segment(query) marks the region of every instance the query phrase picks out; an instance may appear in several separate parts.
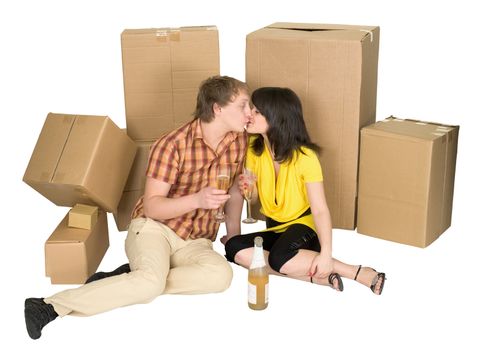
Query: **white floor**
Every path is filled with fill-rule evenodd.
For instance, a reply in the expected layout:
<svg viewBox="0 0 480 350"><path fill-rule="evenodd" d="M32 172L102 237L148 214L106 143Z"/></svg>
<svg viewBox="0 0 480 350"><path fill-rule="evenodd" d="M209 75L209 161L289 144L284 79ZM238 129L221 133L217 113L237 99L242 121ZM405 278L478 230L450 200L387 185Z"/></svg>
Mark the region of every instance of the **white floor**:
<svg viewBox="0 0 480 350"><path fill-rule="evenodd" d="M199 1L194 3L139 0L128 5L86 0L76 6L53 0L4 2L0 6L0 27L2 51L0 61L1 171L2 195L1 208L3 242L0 246L0 266L3 272L0 290L0 349L73 349L103 348L210 349L270 348L277 349L434 349L438 348L479 349L478 324L480 311L478 273L479 269L478 188L478 98L479 66L477 13L466 0L432 6L416 1L405 0L394 6L391 2L359 1L231 2ZM377 121L391 115L461 125L452 226L428 248L421 249L371 238L352 231L334 230L334 256L347 262L372 266L388 274L383 296L375 296L365 287L346 281L344 293L336 293L332 289L272 276L270 284L270 304L267 310L256 313L247 307L246 271L235 265L232 286L222 294L194 296L162 296L150 304L123 308L89 318L65 317L47 326L41 339L35 342L28 338L24 325L23 302L26 297L49 295L68 286L51 285L44 273L44 242L68 210L52 204L25 184L21 180L47 112L108 115L121 127L125 127L120 42L120 33L125 28L138 28L216 24L220 30L221 72L243 79L245 34L277 21L381 25ZM109 220L111 245L99 269L108 270L126 262L123 250L124 232L118 232L110 215ZM223 253L223 246L217 241L214 248ZM244 226L245 233L259 227Z"/></svg>

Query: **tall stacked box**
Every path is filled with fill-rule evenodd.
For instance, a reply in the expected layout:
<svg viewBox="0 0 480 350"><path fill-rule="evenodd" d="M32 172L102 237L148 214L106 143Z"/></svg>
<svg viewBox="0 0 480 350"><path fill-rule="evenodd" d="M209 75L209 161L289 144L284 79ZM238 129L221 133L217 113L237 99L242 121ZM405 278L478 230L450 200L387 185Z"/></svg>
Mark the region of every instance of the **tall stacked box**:
<svg viewBox="0 0 480 350"><path fill-rule="evenodd" d="M354 229L356 224L355 216L356 208L358 159L360 128L375 122L379 39L379 27L317 24L283 23L276 23L251 33L247 36L246 51L246 80L251 90L265 86L278 86L291 88L298 94L302 102L304 115L308 130L313 141L322 148L320 158L324 174L325 190L334 228Z"/></svg>
<svg viewBox="0 0 480 350"><path fill-rule="evenodd" d="M218 32L215 26L166 28L152 29L126 29L121 36L127 133L133 140L148 140L155 139L190 120L195 109L197 92L201 82L210 76L218 75L220 70L219 57Z"/></svg>

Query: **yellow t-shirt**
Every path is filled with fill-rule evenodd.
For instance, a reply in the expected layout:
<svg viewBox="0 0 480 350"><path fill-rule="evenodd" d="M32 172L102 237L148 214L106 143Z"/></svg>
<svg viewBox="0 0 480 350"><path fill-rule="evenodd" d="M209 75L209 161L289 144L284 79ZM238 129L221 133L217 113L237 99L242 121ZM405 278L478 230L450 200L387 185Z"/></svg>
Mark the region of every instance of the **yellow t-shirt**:
<svg viewBox="0 0 480 350"><path fill-rule="evenodd" d="M250 145L247 152L245 166L255 174L257 178L257 186L259 198L262 206L261 212L266 216L271 218L276 221L286 223L266 230L282 231L294 223L301 223L310 227L315 230L312 214L296 219L310 207L307 194L305 183L323 181L323 175L319 159L314 151L306 147L300 149L304 152L295 151L291 161L281 163L280 166L277 179L275 179L275 171L272 157L266 146L260 156L256 155Z"/></svg>

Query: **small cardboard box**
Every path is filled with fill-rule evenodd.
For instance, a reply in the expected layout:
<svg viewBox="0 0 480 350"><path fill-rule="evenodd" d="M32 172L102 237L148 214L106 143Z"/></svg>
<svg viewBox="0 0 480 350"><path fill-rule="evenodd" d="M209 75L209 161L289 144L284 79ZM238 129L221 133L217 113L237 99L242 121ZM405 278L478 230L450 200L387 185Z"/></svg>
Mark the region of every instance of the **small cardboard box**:
<svg viewBox="0 0 480 350"><path fill-rule="evenodd" d="M355 221L357 186L357 178L360 128L375 122L376 110L377 70L380 28L376 26L363 26L295 23L275 23L249 34L246 40L246 82L252 90L264 86L279 86L292 88L301 98L305 120L311 139L321 147L320 159L324 174L325 192L332 219L333 226L337 228L354 229L356 225Z"/></svg>
<svg viewBox="0 0 480 350"><path fill-rule="evenodd" d="M97 221L98 217L98 207L80 204L76 204L68 213L68 227L79 228L90 230L94 227Z"/></svg>
<svg viewBox="0 0 480 350"><path fill-rule="evenodd" d="M22 180L57 205L72 207L78 203L98 206L109 212L115 212L135 156L135 143L106 116L88 116L57 114L50 113L47 117Z"/></svg>
<svg viewBox="0 0 480 350"><path fill-rule="evenodd" d="M218 33L216 26L191 27L148 29L126 29L121 36L127 133L133 140L148 140L155 139L192 119L192 115L195 109L197 92L200 84L204 79L220 73L219 56Z"/></svg>
<svg viewBox="0 0 480 350"><path fill-rule="evenodd" d="M114 214L114 218L119 231L124 231L128 229L128 226L131 220L131 215L135 205L144 192L146 177L146 170L148 163L149 155L151 146L156 140L150 141L136 141L137 150L134 162L131 168L130 173L121 198L116 211Z"/></svg>
<svg viewBox="0 0 480 350"><path fill-rule="evenodd" d="M426 247L441 235L451 225L451 219L457 147L459 127L412 120L407 120L391 117L364 128L361 132L361 149L359 174L358 221L357 232L367 235L419 247Z"/></svg>
<svg viewBox="0 0 480 350"><path fill-rule="evenodd" d="M68 227L67 223L68 219L68 213L45 243L45 258L46 276L51 277L51 284L83 284L97 269L109 245L107 217L105 211L99 211L97 223L92 230L88 230Z"/></svg>

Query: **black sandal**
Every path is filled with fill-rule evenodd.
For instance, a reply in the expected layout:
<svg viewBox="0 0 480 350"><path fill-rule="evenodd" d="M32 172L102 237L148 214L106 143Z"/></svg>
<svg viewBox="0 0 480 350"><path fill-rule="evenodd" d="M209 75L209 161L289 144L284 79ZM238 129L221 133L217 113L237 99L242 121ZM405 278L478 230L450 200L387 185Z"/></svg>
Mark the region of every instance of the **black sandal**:
<svg viewBox="0 0 480 350"><path fill-rule="evenodd" d="M381 272L383 273L377 273L377 274L374 278L371 283L370 288L374 294L377 294L375 291L376 284L378 283L379 279L381 280L378 292L378 296L379 295L381 295L384 285L386 278L386 277L385 273ZM362 265L359 265L358 269L355 275L354 279L356 282L359 273L362 267ZM375 269L371 268L374 272L378 272Z"/></svg>
<svg viewBox="0 0 480 350"><path fill-rule="evenodd" d="M328 278L328 281L333 289L337 290L334 286L333 282L336 280L337 280L338 286L338 291L342 292L344 288L343 286L343 282L339 274L337 273L331 273Z"/></svg>
<svg viewBox="0 0 480 350"><path fill-rule="evenodd" d="M329 283L331 287L332 288L336 290L337 290L334 286L333 283L336 279L338 281L338 291L343 291L343 283L341 278L339 274L337 273L333 273L329 275L328 280ZM313 278L311 275L310 280L310 282L313 283Z"/></svg>

